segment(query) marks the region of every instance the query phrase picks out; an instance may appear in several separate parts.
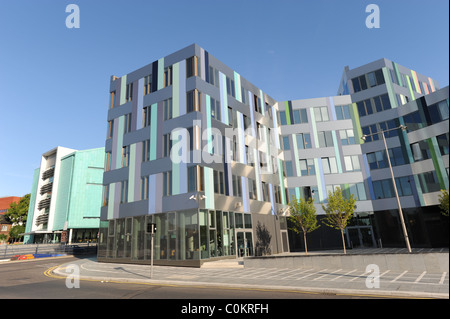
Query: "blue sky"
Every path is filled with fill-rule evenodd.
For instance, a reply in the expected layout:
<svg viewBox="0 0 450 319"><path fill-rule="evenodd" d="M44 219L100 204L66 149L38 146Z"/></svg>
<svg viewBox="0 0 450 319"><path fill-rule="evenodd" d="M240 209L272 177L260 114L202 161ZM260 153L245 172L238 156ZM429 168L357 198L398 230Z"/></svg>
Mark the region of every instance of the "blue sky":
<svg viewBox="0 0 450 319"><path fill-rule="evenodd" d="M80 150L104 146L106 135L106 118L109 99L109 80L111 75L121 76L193 43L197 43L234 70L277 100L300 99L335 95L345 65L353 68L384 57L438 80L442 88L449 83L449 2L445 0L369 0L317 0L313 1L291 0L166 0L162 1L140 0L119 1L115 0L0 0L0 196L21 196L31 191L33 171L39 167L41 154L59 145ZM380 7L380 29L366 29L366 6L372 2ZM80 29L66 29L66 5L76 3L80 9Z"/></svg>

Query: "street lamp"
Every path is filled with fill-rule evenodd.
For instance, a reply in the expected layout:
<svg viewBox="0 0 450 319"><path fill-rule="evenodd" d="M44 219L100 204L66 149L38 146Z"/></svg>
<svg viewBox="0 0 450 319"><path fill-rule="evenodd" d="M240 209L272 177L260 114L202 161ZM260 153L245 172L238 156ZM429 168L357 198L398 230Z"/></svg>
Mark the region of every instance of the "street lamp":
<svg viewBox="0 0 450 319"><path fill-rule="evenodd" d="M360 138L365 141L368 136L376 135L381 133L383 140L387 159L391 175L394 191L396 198L398 206L399 211L399 215L404 236L407 248L409 253L411 253L411 248L407 231L400 202L393 172L386 141L384 133L401 128L403 132L404 131L406 130L406 126L402 125L400 125L400 126L386 130L379 131L371 134L364 135Z"/></svg>

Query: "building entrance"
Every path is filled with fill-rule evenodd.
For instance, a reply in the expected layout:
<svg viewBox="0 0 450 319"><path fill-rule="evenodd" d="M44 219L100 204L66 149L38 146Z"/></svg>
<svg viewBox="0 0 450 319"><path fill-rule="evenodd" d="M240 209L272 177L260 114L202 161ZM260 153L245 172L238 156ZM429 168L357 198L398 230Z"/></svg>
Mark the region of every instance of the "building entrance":
<svg viewBox="0 0 450 319"><path fill-rule="evenodd" d="M252 256L254 255L253 248L253 240L252 231L245 230L241 230L237 229L236 231L237 251L237 257L241 257Z"/></svg>
<svg viewBox="0 0 450 319"><path fill-rule="evenodd" d="M374 235L372 226L348 226L346 230L347 243L353 248L369 248L376 247L376 243Z"/></svg>

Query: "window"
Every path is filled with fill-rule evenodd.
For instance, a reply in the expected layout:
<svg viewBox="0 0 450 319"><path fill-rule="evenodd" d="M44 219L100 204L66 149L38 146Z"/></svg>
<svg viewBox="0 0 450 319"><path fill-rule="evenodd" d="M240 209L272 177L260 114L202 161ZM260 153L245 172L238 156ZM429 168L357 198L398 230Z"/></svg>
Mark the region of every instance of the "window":
<svg viewBox="0 0 450 319"><path fill-rule="evenodd" d="M128 102L132 100L133 94L133 83L130 83L126 85L126 95L125 99L127 103Z"/></svg>
<svg viewBox="0 0 450 319"><path fill-rule="evenodd" d="M144 200L149 199L149 176L145 176L141 178L141 200Z"/></svg>
<svg viewBox="0 0 450 319"><path fill-rule="evenodd" d="M115 104L116 91L112 91L110 94L110 108L113 108Z"/></svg>
<svg viewBox="0 0 450 319"><path fill-rule="evenodd" d="M150 141L149 139L142 142L142 162L145 162L150 160Z"/></svg>
<svg viewBox="0 0 450 319"><path fill-rule="evenodd" d="M354 90L355 93L375 86L380 85L385 83L385 80L381 69L360 76L352 79Z"/></svg>
<svg viewBox="0 0 450 319"><path fill-rule="evenodd" d="M348 184L348 190L344 190L344 193L347 193L347 196L350 197L350 195L353 195L356 200L367 200L364 184L365 183L358 183L354 184Z"/></svg>
<svg viewBox="0 0 450 319"><path fill-rule="evenodd" d="M425 160L431 158L431 154L429 150L428 143L425 141L419 141L419 142L411 144L411 150L413 154L413 157L415 162Z"/></svg>
<svg viewBox="0 0 450 319"><path fill-rule="evenodd" d="M321 158L322 162L322 165L324 174L333 174L338 173L336 158L334 157L323 157L325 158Z"/></svg>
<svg viewBox="0 0 450 319"><path fill-rule="evenodd" d="M289 136L282 136L282 142L284 151L285 150L290 150L290 147Z"/></svg>
<svg viewBox="0 0 450 319"><path fill-rule="evenodd" d="M152 75L149 75L144 77L144 95L146 95L152 93Z"/></svg>
<svg viewBox="0 0 450 319"><path fill-rule="evenodd" d="M107 171L111 170L111 161L112 159L111 152L106 152L105 155L106 156L105 161L105 171Z"/></svg>
<svg viewBox="0 0 450 319"><path fill-rule="evenodd" d="M163 172L163 196L168 196L172 195L172 171L166 171L168 172Z"/></svg>
<svg viewBox="0 0 450 319"><path fill-rule="evenodd" d="M299 161L300 165L301 176L304 176L315 175L315 171L314 160L312 159L302 159Z"/></svg>
<svg viewBox="0 0 450 319"><path fill-rule="evenodd" d="M228 106L227 110L228 112L228 119L229 125L234 127L234 121L235 123L234 117L233 110L232 108Z"/></svg>
<svg viewBox="0 0 450 319"><path fill-rule="evenodd" d="M199 91L195 89L195 90L187 92L187 113L196 111L199 112L201 111L201 96Z"/></svg>
<svg viewBox="0 0 450 319"><path fill-rule="evenodd" d="M392 182L392 179L385 179L383 180L373 181L373 186L376 200L377 199L390 198L395 197L395 193ZM409 175L404 177L400 177L395 179L396 189L397 187L397 192L399 196L408 196L412 195L412 189L410 183L410 179Z"/></svg>
<svg viewBox="0 0 450 319"><path fill-rule="evenodd" d="M308 133L301 133L296 135L297 144L297 148L300 149L307 149L312 148L310 134Z"/></svg>
<svg viewBox="0 0 450 319"><path fill-rule="evenodd" d="M214 192L220 194L225 194L224 174L222 171L221 171L213 170L214 184Z"/></svg>
<svg viewBox="0 0 450 319"><path fill-rule="evenodd" d="M378 151L376 152L372 152L367 154L367 157L370 170L383 168L387 167L387 162L385 161L384 152L385 151Z"/></svg>
<svg viewBox="0 0 450 319"><path fill-rule="evenodd" d="M199 76L200 72L200 65L198 60L199 60L197 56L195 56L188 58L186 61L186 77L188 78L194 76Z"/></svg>
<svg viewBox="0 0 450 319"><path fill-rule="evenodd" d="M163 116L164 120L167 120L172 119L173 115L173 111L172 98L170 98L163 101Z"/></svg>
<svg viewBox="0 0 450 319"><path fill-rule="evenodd" d="M440 185L435 171L429 171L431 172L427 172L420 174L418 174L418 177L422 191L423 193L438 192L440 189Z"/></svg>
<svg viewBox="0 0 450 319"><path fill-rule="evenodd" d="M269 193L270 195L269 188L269 184L268 184L264 182L262 182L262 189L263 201L270 202L270 200Z"/></svg>
<svg viewBox="0 0 450 319"><path fill-rule="evenodd" d="M362 117L368 115L373 114L373 110L371 100L369 99L362 101L356 103L357 105L359 116Z"/></svg>
<svg viewBox="0 0 450 319"><path fill-rule="evenodd" d="M107 139L108 139L112 138L113 134L114 122L114 120L110 120L112 121L108 121L108 126Z"/></svg>
<svg viewBox="0 0 450 319"><path fill-rule="evenodd" d="M121 203L127 203L128 199L128 181L122 181L121 184Z"/></svg>
<svg viewBox="0 0 450 319"><path fill-rule="evenodd" d="M234 80L230 79L231 78L226 77L226 80L227 94L232 96L235 97L235 85Z"/></svg>
<svg viewBox="0 0 450 319"><path fill-rule="evenodd" d="M163 152L163 157L168 157L170 156L170 152L172 147L172 141L170 137L171 134L170 133L168 134L163 135L163 146L162 144Z"/></svg>
<svg viewBox="0 0 450 319"><path fill-rule="evenodd" d="M336 112L337 120L350 119L351 119L349 105L339 105L335 107Z"/></svg>
<svg viewBox="0 0 450 319"><path fill-rule="evenodd" d="M211 116L213 118L217 120L221 120L220 105L220 101L216 100L211 97L210 98Z"/></svg>
<svg viewBox="0 0 450 319"><path fill-rule="evenodd" d="M254 100L254 108L255 112L257 112L262 113L261 104L261 100L258 96L254 95L253 94Z"/></svg>
<svg viewBox="0 0 450 319"><path fill-rule="evenodd" d="M286 112L284 111L280 111L279 114L280 121L280 125L287 125L287 123Z"/></svg>
<svg viewBox="0 0 450 319"><path fill-rule="evenodd" d="M319 147L331 147L334 145L332 135L332 131L320 131L319 133L318 131Z"/></svg>
<svg viewBox="0 0 450 319"><path fill-rule="evenodd" d="M131 122L132 120L131 113L127 113L129 114L124 115L124 134L131 132Z"/></svg>
<svg viewBox="0 0 450 319"><path fill-rule="evenodd" d="M373 97L374 101L376 112L380 112L386 110L391 109L391 106L389 98L387 94L384 94L384 95Z"/></svg>
<svg viewBox="0 0 450 319"><path fill-rule="evenodd" d="M410 113L406 115L403 116L403 121L407 128L407 131L410 132L417 130L423 127L423 123L421 119L419 111L415 111L417 112Z"/></svg>
<svg viewBox="0 0 450 319"><path fill-rule="evenodd" d="M188 173L187 171L188 177L188 192L203 191L204 191L203 174L203 167L201 167L197 165L198 166L193 166L188 168Z"/></svg>
<svg viewBox="0 0 450 319"><path fill-rule="evenodd" d="M448 155L449 153L449 133L447 133L437 136L436 137L437 141L441 155Z"/></svg>
<svg viewBox="0 0 450 319"><path fill-rule="evenodd" d="M293 123L295 124L308 123L308 121L306 109L299 109L297 110L293 110L293 115L294 119Z"/></svg>
<svg viewBox="0 0 450 319"><path fill-rule="evenodd" d="M347 129L345 130L340 130L339 133L341 140L342 145L349 145L356 144L355 138L354 137L354 133L353 129Z"/></svg>
<svg viewBox="0 0 450 319"><path fill-rule="evenodd" d="M164 87L168 87L168 86L172 85L172 66L171 66L164 68Z"/></svg>
<svg viewBox="0 0 450 319"><path fill-rule="evenodd" d="M128 167L129 163L129 160L130 146L124 146L122 149L122 167Z"/></svg>
<svg viewBox="0 0 450 319"><path fill-rule="evenodd" d="M446 100L428 106L428 110L431 118L431 123L429 124L435 124L445 120L449 119L449 106Z"/></svg>
<svg viewBox="0 0 450 319"><path fill-rule="evenodd" d="M361 169L359 160L358 155L353 155L349 156L344 156L344 160L345 166L347 172L356 171L360 171Z"/></svg>
<svg viewBox="0 0 450 319"><path fill-rule="evenodd" d="M293 172L292 161L285 161L285 173L287 177L291 177L294 176Z"/></svg>
<svg viewBox="0 0 450 319"><path fill-rule="evenodd" d="M256 181L250 178L248 178L249 195L249 199L253 199L255 200L257 199L256 186Z"/></svg>
<svg viewBox="0 0 450 319"><path fill-rule="evenodd" d="M314 110L315 120L316 122L329 121L328 110L329 109L325 106L321 107L315 107Z"/></svg>
<svg viewBox="0 0 450 319"><path fill-rule="evenodd" d="M219 87L220 82L219 81L219 71L211 66L209 66L208 83L209 83L217 87Z"/></svg>
<svg viewBox="0 0 450 319"><path fill-rule="evenodd" d="M232 175L233 191L234 196L238 197L242 197L241 179L240 177L236 175Z"/></svg>
<svg viewBox="0 0 450 319"><path fill-rule="evenodd" d="M151 106L148 106L143 108L143 121L142 126L145 127L149 126L151 123Z"/></svg>

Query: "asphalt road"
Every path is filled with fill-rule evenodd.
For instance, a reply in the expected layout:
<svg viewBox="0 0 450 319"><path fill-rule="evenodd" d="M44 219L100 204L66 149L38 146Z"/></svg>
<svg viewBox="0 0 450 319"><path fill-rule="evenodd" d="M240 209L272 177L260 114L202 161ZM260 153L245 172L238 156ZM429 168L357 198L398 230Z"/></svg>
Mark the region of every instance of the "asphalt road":
<svg viewBox="0 0 450 319"><path fill-rule="evenodd" d="M119 299L259 299L336 299L368 298L364 296L337 295L297 292L286 292L274 290L243 289L214 287L197 288L172 285L116 283L96 281L80 280L80 288L67 288L65 279L54 277L47 272L50 268L79 259L72 257L64 258L47 258L24 261L4 262L0 264L0 299Z"/></svg>

